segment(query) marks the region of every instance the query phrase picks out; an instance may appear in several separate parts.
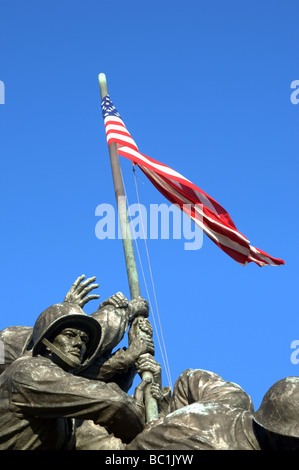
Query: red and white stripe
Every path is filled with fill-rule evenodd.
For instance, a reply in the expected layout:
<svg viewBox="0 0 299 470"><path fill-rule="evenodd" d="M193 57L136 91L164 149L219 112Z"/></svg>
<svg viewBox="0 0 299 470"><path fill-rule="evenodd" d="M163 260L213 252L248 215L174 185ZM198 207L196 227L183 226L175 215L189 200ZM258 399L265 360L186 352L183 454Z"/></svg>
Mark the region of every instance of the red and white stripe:
<svg viewBox="0 0 299 470"><path fill-rule="evenodd" d="M242 265L254 262L259 266L270 265L277 266L285 263L283 260L274 258L262 251L250 245L248 239L238 231L231 218L225 209L212 198L179 173L167 166L139 152L136 144L127 130L121 118L113 116L109 116L104 119L108 145L113 142L117 143L118 150L118 154L129 159L138 166L158 190L173 204L179 205L181 209L191 217L192 219L215 244L236 261Z"/></svg>

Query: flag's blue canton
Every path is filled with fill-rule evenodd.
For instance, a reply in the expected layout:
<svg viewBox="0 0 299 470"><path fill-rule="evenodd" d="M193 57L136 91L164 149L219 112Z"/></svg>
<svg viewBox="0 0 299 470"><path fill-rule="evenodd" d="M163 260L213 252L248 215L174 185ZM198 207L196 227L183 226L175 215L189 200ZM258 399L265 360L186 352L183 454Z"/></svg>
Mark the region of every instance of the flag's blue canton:
<svg viewBox="0 0 299 470"><path fill-rule="evenodd" d="M117 111L113 104L108 95L102 100L102 102L101 107L102 105L102 111L103 119L104 119L108 116L115 116L121 118L120 114Z"/></svg>

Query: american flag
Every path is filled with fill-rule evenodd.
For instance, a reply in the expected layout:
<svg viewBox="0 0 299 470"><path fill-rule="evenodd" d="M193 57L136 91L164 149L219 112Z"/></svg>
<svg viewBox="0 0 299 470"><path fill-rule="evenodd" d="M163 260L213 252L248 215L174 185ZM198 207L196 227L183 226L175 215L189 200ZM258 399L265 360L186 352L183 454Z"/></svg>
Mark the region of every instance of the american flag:
<svg viewBox="0 0 299 470"><path fill-rule="evenodd" d="M102 101L102 111L105 127L108 146L113 142L117 143L118 154L130 160L137 165L157 189L173 204L179 205L181 209L193 220L214 243L232 258L243 266L251 262L255 262L258 266L271 265L276 266L285 264L283 260L274 258L263 251L252 246L247 238L239 232L226 210L212 198L185 177L171 168L141 153L127 129L108 94Z"/></svg>

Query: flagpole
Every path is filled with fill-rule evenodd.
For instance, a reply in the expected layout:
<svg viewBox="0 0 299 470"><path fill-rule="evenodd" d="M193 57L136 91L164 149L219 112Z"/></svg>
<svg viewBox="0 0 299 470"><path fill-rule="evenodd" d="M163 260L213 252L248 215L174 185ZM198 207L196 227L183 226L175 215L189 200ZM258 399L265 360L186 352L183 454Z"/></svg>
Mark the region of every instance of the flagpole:
<svg viewBox="0 0 299 470"><path fill-rule="evenodd" d="M129 286L131 297L133 299L141 295L137 269L134 251L130 229L128 216L127 212L125 194L123 185L122 176L117 149L117 144L113 142L108 145L113 179L118 211L119 220L122 238L127 271ZM108 94L106 78L104 74L99 74L99 82L102 100Z"/></svg>
<svg viewBox="0 0 299 470"><path fill-rule="evenodd" d="M122 176L117 149L117 144L113 142L108 145L112 173L115 193L118 211L118 215L122 238L127 272L129 286L131 299L141 296L139 280L136 262L128 216L124 189ZM149 386L145 392L145 400L146 418L148 422L158 419L158 407L157 402L149 392ZM105 74L100 73L98 77L102 101L108 94L107 82ZM142 379L150 378L153 383L154 379L151 372L143 372Z"/></svg>

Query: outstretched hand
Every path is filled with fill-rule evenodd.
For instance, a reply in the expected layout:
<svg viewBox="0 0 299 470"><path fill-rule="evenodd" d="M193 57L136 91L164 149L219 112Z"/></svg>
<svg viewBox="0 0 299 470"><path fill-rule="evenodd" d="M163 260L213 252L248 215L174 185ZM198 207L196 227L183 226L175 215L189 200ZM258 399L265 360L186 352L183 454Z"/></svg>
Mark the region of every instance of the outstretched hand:
<svg viewBox="0 0 299 470"><path fill-rule="evenodd" d="M66 295L64 302L68 302L77 305L82 308L91 300L98 299L101 297L98 295L94 294L86 296L88 294L93 290L100 286L97 284L90 284L96 280L96 277L89 278L82 282L85 278L85 275L80 275L76 280L69 291Z"/></svg>

